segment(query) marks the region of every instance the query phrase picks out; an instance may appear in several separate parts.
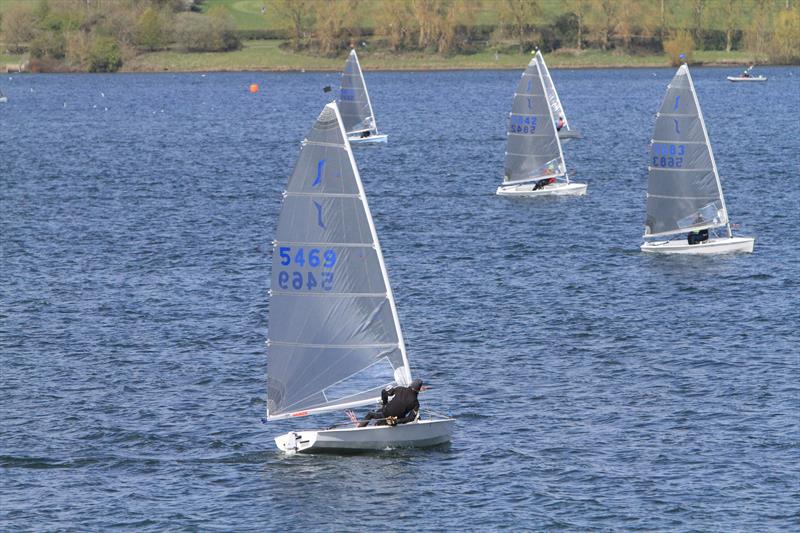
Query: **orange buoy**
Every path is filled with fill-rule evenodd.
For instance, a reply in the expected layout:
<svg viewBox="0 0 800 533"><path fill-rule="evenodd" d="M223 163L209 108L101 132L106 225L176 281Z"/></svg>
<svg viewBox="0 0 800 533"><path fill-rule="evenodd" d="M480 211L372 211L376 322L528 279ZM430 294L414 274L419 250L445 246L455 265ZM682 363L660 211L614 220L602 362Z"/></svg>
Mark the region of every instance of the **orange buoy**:
<svg viewBox="0 0 800 533"><path fill-rule="evenodd" d="M259 88L258 84L255 83L251 83L249 87L249 91L252 93L254 93L258 92Z"/></svg>

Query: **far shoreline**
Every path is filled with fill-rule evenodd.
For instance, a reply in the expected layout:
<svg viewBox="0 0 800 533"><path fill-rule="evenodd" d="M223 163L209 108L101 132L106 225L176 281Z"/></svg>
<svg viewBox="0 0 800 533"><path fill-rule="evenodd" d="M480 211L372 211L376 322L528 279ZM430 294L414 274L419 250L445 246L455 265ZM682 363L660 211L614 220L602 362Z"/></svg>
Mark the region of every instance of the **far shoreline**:
<svg viewBox="0 0 800 533"><path fill-rule="evenodd" d="M311 68L277 67L268 68L252 67L241 67L239 68L207 69L171 69L167 68L157 69L120 69L117 73L224 73L247 72L289 73L339 73L342 69L330 68ZM468 71L509 71L524 70L525 64L517 66L468 66L440 67L415 67L399 68L371 67L365 66L361 69L365 72L445 72ZM667 62L658 64L624 65L548 65L549 70L598 70L672 68L677 68ZM734 63L715 62L711 63L689 63L694 68L740 68L743 63ZM761 64L760 67L791 67L796 65ZM66 72L80 74L86 72Z"/></svg>

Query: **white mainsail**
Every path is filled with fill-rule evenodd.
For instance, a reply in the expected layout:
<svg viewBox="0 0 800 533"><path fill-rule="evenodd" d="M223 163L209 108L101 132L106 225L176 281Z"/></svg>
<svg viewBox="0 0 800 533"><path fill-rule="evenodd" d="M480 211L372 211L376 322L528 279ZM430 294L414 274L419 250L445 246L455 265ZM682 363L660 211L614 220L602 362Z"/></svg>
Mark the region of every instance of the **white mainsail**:
<svg viewBox="0 0 800 533"><path fill-rule="evenodd" d="M546 177L563 178L569 182L560 141L557 132L553 112L546 95L540 58L542 54L537 54L530 62L519 82L514 97L508 125L504 185L508 185L533 181Z"/></svg>
<svg viewBox="0 0 800 533"><path fill-rule="evenodd" d="M394 300L368 204L337 105L331 102L325 107L303 143L299 157L285 192L273 248L270 300L267 414L270 420L367 405L378 401L382 388L395 384L407 386L412 380Z"/></svg>
<svg viewBox="0 0 800 533"><path fill-rule="evenodd" d="M720 180L701 110L688 67L684 64L678 70L668 87L655 123L648 168L647 216L644 237L663 236L728 225L728 237L731 232Z"/></svg>
<svg viewBox="0 0 800 533"><path fill-rule="evenodd" d="M350 135L367 131L377 134L377 126L369 96L355 49L352 49L348 57L341 78L339 95L336 101L340 112L345 131Z"/></svg>
<svg viewBox="0 0 800 533"><path fill-rule="evenodd" d="M545 92L549 104L553 115L557 122L559 117L563 118L564 124L562 130L570 131L569 121L564 110L547 66L541 53L542 52L537 49L536 56L541 66Z"/></svg>

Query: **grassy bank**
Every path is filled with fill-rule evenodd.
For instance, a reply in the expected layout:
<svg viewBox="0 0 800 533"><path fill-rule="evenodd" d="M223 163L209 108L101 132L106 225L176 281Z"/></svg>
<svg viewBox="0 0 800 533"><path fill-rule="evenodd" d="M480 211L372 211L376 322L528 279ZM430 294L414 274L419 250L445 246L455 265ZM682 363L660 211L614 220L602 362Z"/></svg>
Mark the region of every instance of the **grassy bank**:
<svg viewBox="0 0 800 533"><path fill-rule="evenodd" d="M279 48L282 41L274 40L246 41L243 50L223 53L184 53L169 51L142 54L126 62L123 67L124 71L280 71L325 70L337 71L341 69L345 56L331 58L295 53ZM393 54L386 52L371 52L367 49L360 49L359 56L362 66L365 70L440 70L463 69L519 69L529 61L530 54L496 54L489 51L468 55L458 55L446 57L416 53ZM547 55L548 66L559 68L628 67L667 67L669 63L666 55L652 55L632 56L592 50L579 53L555 53ZM695 63L717 65L723 64L740 65L751 61L751 55L745 52L735 52L701 51L694 54Z"/></svg>

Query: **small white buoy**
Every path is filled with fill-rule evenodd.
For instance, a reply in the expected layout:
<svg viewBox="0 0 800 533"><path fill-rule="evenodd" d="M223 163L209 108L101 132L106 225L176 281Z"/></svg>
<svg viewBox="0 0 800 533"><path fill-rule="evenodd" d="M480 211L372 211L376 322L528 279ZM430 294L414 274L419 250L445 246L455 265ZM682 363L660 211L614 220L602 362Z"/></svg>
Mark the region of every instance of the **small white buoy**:
<svg viewBox="0 0 800 533"><path fill-rule="evenodd" d="M105 97L104 92L101 91L100 93L101 97L105 98L103 97Z"/></svg>

